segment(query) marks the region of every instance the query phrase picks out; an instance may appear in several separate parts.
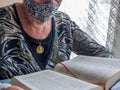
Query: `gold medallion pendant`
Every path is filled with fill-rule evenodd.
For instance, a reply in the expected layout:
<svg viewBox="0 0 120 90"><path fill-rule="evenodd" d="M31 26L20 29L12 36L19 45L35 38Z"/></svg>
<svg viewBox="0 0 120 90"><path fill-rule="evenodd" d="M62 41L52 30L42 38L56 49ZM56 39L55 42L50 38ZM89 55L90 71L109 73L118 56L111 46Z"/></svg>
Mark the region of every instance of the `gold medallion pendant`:
<svg viewBox="0 0 120 90"><path fill-rule="evenodd" d="M40 45L38 47L37 45L36 51L38 54L42 54L44 51L44 47Z"/></svg>

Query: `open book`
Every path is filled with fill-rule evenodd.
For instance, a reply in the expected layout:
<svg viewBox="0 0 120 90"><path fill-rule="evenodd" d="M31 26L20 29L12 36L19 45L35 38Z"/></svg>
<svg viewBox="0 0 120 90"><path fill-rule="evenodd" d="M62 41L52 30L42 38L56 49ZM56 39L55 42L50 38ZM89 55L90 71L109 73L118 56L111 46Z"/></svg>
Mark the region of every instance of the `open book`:
<svg viewBox="0 0 120 90"><path fill-rule="evenodd" d="M109 90L120 78L120 60L118 59L102 58L98 57L82 56L78 56L70 60L60 63L55 66L54 70L46 70L33 73L25 75L17 76L13 77L11 81L12 84L17 85L22 87L26 90Z"/></svg>

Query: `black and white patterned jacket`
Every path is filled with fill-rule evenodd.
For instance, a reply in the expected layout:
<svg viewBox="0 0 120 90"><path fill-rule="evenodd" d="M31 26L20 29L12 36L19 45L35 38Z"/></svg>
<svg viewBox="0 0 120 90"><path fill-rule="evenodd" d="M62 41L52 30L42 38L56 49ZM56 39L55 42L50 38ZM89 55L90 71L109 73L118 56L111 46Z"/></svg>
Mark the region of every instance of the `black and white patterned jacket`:
<svg viewBox="0 0 120 90"><path fill-rule="evenodd" d="M37 71L42 69L38 66L38 65L28 47L27 43L26 43L22 33L20 24L16 21L19 19L15 10L15 5L11 5L3 8L0 8L0 79L2 79L12 77L16 75L20 75L29 73ZM111 55L107 49L100 45L96 42L79 28L74 22L70 20L69 16L62 12L58 11L55 16L54 18L55 22L55 35L52 53L51 52L50 59L46 68L50 68L50 66L54 67L60 60L68 60L72 51L79 55L99 56L108 57Z"/></svg>

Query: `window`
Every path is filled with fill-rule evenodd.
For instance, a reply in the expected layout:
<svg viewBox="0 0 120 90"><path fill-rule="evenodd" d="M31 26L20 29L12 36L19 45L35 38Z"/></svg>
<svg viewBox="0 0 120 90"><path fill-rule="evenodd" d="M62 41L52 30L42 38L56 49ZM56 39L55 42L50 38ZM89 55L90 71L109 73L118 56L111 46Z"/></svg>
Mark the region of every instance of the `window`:
<svg viewBox="0 0 120 90"><path fill-rule="evenodd" d="M59 9L60 10L68 14L72 20L73 20L79 25L81 29L93 37L96 41L104 46L106 45L107 34L108 28L109 13L110 11L110 2L111 4L110 0L82 0L63 0L63 1Z"/></svg>
<svg viewBox="0 0 120 90"><path fill-rule="evenodd" d="M72 20L76 22L79 25L81 29L87 33L93 38L100 44L108 48L111 52L115 53L117 51L118 54L119 40L116 38L120 38L117 36L115 38L114 40L114 35L116 32L120 32L119 29L116 30L115 28L119 28L119 25L116 23L120 23L115 21L117 21L118 14L120 11L118 8L119 6L120 1L118 0L63 0L63 1L59 9L60 10L68 14ZM120 56L119 53L118 56Z"/></svg>

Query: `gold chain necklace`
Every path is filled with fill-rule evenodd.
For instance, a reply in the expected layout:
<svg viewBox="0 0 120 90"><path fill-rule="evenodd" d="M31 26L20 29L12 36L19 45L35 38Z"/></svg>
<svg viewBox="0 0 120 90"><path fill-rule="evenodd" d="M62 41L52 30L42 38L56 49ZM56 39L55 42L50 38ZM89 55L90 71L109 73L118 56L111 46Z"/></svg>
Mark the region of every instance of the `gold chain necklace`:
<svg viewBox="0 0 120 90"><path fill-rule="evenodd" d="M42 54L44 51L44 47L41 45L42 41L43 40L38 40L39 44L36 48L36 52L39 54Z"/></svg>

